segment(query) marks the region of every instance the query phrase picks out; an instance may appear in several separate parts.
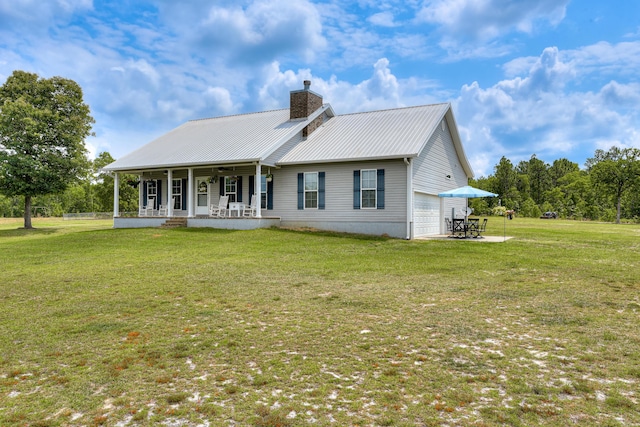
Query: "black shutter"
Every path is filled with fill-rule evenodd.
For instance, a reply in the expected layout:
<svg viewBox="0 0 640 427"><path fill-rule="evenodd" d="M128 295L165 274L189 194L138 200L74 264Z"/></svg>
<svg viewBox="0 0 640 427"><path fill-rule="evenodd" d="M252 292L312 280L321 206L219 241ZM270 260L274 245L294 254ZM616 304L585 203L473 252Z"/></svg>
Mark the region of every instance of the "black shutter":
<svg viewBox="0 0 640 427"><path fill-rule="evenodd" d="M157 189L156 187L157 194L157 198L155 203L155 207L157 210L162 203L161 196L162 198L162 180L157 180Z"/></svg>
<svg viewBox="0 0 640 427"><path fill-rule="evenodd" d="M182 210L187 210L187 196L188 198L187 189L187 179L182 179L182 207L181 205Z"/></svg>
<svg viewBox="0 0 640 427"><path fill-rule="evenodd" d="M219 196L224 196L225 188L225 177L223 176L222 175L219 179L220 186L219 187Z"/></svg>
<svg viewBox="0 0 640 427"><path fill-rule="evenodd" d="M301 211L304 207L304 174L302 173L298 173L298 204L297 208Z"/></svg>
<svg viewBox="0 0 640 427"><path fill-rule="evenodd" d="M318 209L325 209L325 172L319 172L318 175Z"/></svg>
<svg viewBox="0 0 640 427"><path fill-rule="evenodd" d="M237 196L236 200L237 202L241 202L243 201L242 194L242 177L238 175L237 180L236 186Z"/></svg>
<svg viewBox="0 0 640 427"><path fill-rule="evenodd" d="M141 208L147 204L147 193L148 195L147 189L148 181L143 181L142 183L143 189L142 207L141 205L140 208Z"/></svg>
<svg viewBox="0 0 640 427"><path fill-rule="evenodd" d="M249 198L249 205L252 201L252 198L255 191L255 177L254 175L250 175L249 178L248 190Z"/></svg>
<svg viewBox="0 0 640 427"><path fill-rule="evenodd" d="M385 177L385 173L384 169L378 169L377 172L377 209L384 209L385 201L385 183L384 185Z"/></svg>
<svg viewBox="0 0 640 427"><path fill-rule="evenodd" d="M273 181L271 182L267 182L267 209L272 211L273 207ZM258 195L258 203L260 203L261 199L261 195Z"/></svg>
<svg viewBox="0 0 640 427"><path fill-rule="evenodd" d="M355 170L353 176L354 176L353 183L354 184L353 189L353 208L356 209L360 209L360 172L359 170Z"/></svg>

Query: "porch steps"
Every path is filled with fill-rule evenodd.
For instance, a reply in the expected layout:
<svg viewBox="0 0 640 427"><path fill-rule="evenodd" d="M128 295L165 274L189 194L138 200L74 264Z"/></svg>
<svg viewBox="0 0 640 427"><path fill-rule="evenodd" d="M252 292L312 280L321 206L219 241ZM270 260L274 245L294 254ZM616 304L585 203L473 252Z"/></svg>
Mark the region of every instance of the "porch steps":
<svg viewBox="0 0 640 427"><path fill-rule="evenodd" d="M163 228L172 228L183 227L187 227L187 218L169 218L160 226Z"/></svg>

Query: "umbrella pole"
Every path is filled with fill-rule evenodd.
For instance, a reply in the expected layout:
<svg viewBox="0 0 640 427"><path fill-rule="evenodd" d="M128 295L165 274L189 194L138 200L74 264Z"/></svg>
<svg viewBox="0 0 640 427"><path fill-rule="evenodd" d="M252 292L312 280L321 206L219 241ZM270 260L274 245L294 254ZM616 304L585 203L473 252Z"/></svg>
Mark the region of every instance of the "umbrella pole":
<svg viewBox="0 0 640 427"><path fill-rule="evenodd" d="M506 240L506 213L504 216L503 223L504 221L503 230L503 242L507 241Z"/></svg>

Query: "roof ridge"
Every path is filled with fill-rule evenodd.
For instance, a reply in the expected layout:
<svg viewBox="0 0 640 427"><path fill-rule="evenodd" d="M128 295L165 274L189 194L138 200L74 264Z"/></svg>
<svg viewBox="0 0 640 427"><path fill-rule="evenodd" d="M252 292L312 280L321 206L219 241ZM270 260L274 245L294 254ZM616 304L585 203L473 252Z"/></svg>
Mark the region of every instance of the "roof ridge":
<svg viewBox="0 0 640 427"><path fill-rule="evenodd" d="M188 120L187 123L190 122L203 121L208 120L228 118L233 117L253 115L274 112L278 111L289 110L289 108L279 108L281 109L276 109L261 111L235 114L219 116L207 117L195 119Z"/></svg>
<svg viewBox="0 0 640 427"><path fill-rule="evenodd" d="M346 116L350 115L367 114L372 113L392 111L410 109L418 108L423 107L431 107L443 105L449 105L449 102L443 102L441 103L430 104L426 104L411 106L399 107L383 109L379 110L364 111L348 113L336 115L336 117Z"/></svg>

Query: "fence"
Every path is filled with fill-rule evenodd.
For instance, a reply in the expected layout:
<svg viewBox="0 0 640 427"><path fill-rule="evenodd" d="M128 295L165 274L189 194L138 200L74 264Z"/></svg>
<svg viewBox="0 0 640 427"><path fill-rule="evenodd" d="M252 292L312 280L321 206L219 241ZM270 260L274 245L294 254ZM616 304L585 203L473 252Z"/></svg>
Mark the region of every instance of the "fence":
<svg viewBox="0 0 640 427"><path fill-rule="evenodd" d="M106 219L113 219L113 212L90 212L88 213L63 213L63 220L85 220Z"/></svg>

